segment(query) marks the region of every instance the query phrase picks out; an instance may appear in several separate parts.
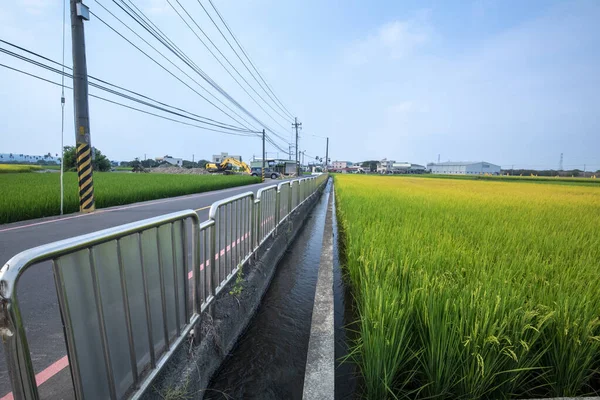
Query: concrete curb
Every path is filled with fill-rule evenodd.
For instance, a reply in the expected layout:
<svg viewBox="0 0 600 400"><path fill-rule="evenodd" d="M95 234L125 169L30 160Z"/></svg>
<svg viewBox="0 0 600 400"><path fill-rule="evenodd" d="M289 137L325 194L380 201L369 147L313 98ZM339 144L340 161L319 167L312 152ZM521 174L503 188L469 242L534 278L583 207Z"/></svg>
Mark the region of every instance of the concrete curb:
<svg viewBox="0 0 600 400"><path fill-rule="evenodd" d="M310 400L334 399L335 395L335 341L334 318L334 301L333 286L334 282L333 271L333 226L332 215L333 193L332 188L328 203L320 262L312 318L303 393L303 399Z"/></svg>

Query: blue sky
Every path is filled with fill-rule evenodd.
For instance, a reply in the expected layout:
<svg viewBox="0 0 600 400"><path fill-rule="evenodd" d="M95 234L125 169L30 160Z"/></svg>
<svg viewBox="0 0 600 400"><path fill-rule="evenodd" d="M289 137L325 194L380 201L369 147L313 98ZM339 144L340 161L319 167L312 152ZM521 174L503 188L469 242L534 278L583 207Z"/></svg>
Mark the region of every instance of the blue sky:
<svg viewBox="0 0 600 400"><path fill-rule="evenodd" d="M424 164L436 160L484 160L509 167L557 168L562 151L565 167L600 169L600 25L600 2L594 0L556 1L473 0L469 1L338 1L213 0L282 102L304 123L299 148L312 156L324 156L325 140L311 135L330 136L330 158L354 161L385 158ZM261 153L259 138L240 138L184 126L90 99L92 142L112 159L127 160L135 157L171 155L196 160L224 150L248 158ZM194 112L229 123L233 122L155 65L94 18L86 24L89 73ZM0 152L54 153L60 150L60 88L0 68L0 120ZM0 37L60 61L62 3L58 0L16 0L0 4ZM271 120L230 77L174 13L166 0L134 0L161 29L241 104L289 140L291 136L290 122L275 115L277 123ZM179 0L246 79L252 80L195 0ZM67 92L65 142L70 145L74 140L71 92ZM92 11L131 38L131 34L92 0L86 0ZM24 64L5 55L0 55L0 63L22 68L57 81L57 77ZM139 32L143 32L109 0L98 0ZM71 65L70 32L67 25L67 64ZM266 146L272 156L279 150Z"/></svg>

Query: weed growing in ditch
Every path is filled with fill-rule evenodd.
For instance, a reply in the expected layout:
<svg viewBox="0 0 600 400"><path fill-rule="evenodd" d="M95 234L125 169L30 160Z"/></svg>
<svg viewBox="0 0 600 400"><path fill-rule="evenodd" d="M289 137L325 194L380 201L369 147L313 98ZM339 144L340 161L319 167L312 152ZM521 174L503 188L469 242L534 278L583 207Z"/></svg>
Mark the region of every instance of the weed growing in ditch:
<svg viewBox="0 0 600 400"><path fill-rule="evenodd" d="M228 293L231 295L236 296L240 295L243 289L243 284L244 278L243 273L243 269L241 265L238 265L238 270L236 275L236 279L232 288L230 292Z"/></svg>

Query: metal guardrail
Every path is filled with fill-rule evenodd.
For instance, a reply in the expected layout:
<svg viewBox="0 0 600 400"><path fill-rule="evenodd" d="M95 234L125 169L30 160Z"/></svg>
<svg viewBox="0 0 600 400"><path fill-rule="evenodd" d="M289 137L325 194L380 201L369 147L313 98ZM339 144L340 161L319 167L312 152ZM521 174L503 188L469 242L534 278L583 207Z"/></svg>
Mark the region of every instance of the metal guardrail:
<svg viewBox="0 0 600 400"><path fill-rule="evenodd" d="M326 180L327 174L282 183L259 190L256 197L248 192L219 201L210 206L209 219L201 224L195 211L187 210L124 225L26 250L11 258L0 271L0 335L3 339L14 399L39 399L35 376L24 323L17 295L18 282L24 272L35 265L51 260L54 274L60 312L63 321L68 357L76 398L137 399L143 394L174 352L186 338L201 314L259 246L291 212L313 194Z"/></svg>
<svg viewBox="0 0 600 400"><path fill-rule="evenodd" d="M27 269L42 262L51 261L56 284L59 306L65 330L65 337L76 398L123 398L134 388L144 389L139 373L147 368L153 371L146 378L146 383L160 370L182 337L187 334L195 322L188 309L188 286L186 277L188 272L186 220L191 219L194 226L198 224L198 215L190 210L165 215L49 244L22 252L7 262L1 271L0 287L1 303L1 332L5 348L15 398L38 399L38 395L34 372L17 294L18 280Z"/></svg>
<svg viewBox="0 0 600 400"><path fill-rule="evenodd" d="M256 239L257 245L260 245L265 238L274 230L277 224L277 207L276 209L278 192L277 189L277 184L260 189L257 193L257 198L255 202L256 214L256 222L257 232Z"/></svg>
<svg viewBox="0 0 600 400"><path fill-rule="evenodd" d="M255 248L252 244L252 239L256 234L257 229L254 222L254 192L247 192L217 202L212 205L209 212L209 220L214 221L215 227L212 231L212 242L216 244L211 247L210 261L214 260L215 264L211 271L211 295L216 296L233 275L237 272L238 268Z"/></svg>

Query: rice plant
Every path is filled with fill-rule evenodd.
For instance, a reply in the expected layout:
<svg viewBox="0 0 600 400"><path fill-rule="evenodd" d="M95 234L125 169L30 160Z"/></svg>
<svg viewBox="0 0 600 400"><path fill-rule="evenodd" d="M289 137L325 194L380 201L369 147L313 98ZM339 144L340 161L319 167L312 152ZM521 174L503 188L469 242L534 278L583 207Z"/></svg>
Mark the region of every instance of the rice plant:
<svg viewBox="0 0 600 400"><path fill-rule="evenodd" d="M600 259L600 186L538 185L499 181L379 177L337 174L335 182L338 217L343 234L344 268L353 291L360 320L360 338L354 345L353 355L361 370L367 398L453 398L478 399L552 397L597 394L599 390L600 346L600 287L597 282Z"/></svg>
<svg viewBox="0 0 600 400"><path fill-rule="evenodd" d="M163 198L216 190L259 182L259 178L240 175L184 175L150 174L94 173L96 207L101 208ZM40 174L36 173L0 174L0 224L56 215L60 213L60 175L56 173ZM77 173L69 172L64 175L65 197L64 213L78 212L79 202L77 190Z"/></svg>
<svg viewBox="0 0 600 400"><path fill-rule="evenodd" d="M28 164L0 164L0 173L23 173L37 171L43 170L41 166Z"/></svg>

